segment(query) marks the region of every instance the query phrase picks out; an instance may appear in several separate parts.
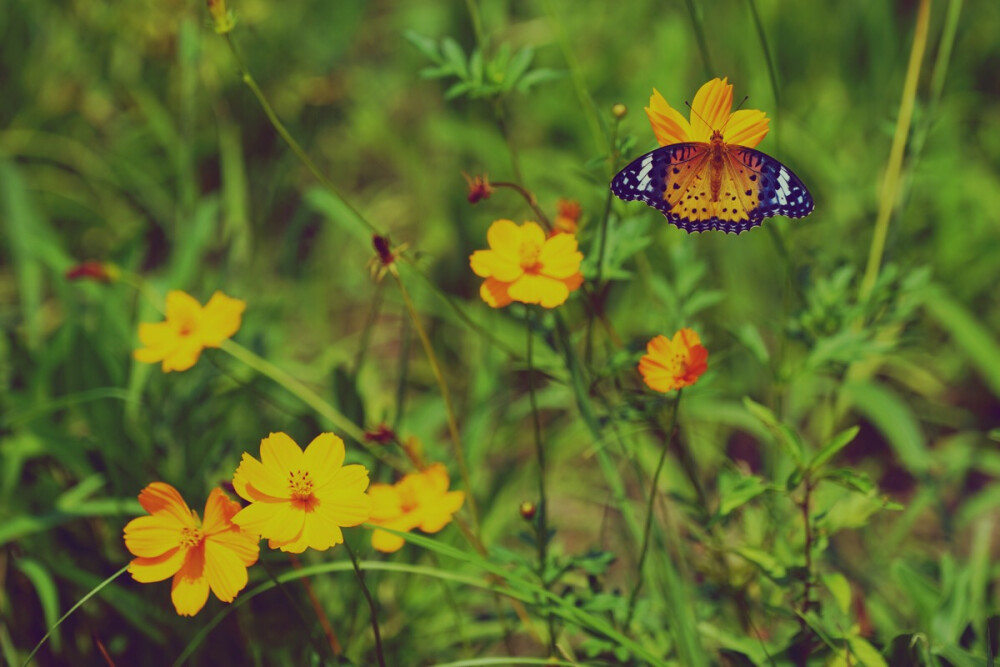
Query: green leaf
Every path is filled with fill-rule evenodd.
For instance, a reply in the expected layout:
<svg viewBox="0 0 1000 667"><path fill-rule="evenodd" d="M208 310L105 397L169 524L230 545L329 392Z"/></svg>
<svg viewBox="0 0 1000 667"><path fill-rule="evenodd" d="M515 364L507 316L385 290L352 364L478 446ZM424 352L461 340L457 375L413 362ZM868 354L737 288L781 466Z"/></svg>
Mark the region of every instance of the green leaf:
<svg viewBox="0 0 1000 667"><path fill-rule="evenodd" d="M986 326L952 297L938 287L931 287L925 293L925 307L929 315L950 333L955 342L975 364L981 375L995 396L1000 397L1000 345Z"/></svg>
<svg viewBox="0 0 1000 667"><path fill-rule="evenodd" d="M865 667L888 667L888 664L878 650L861 637L854 636L847 638L851 651Z"/></svg>
<svg viewBox="0 0 1000 667"><path fill-rule="evenodd" d="M761 421L776 437L777 443L782 446L797 464L801 464L804 457L804 446L798 435L787 426L779 421L770 409L754 401L748 397L744 397L743 401L747 410Z"/></svg>
<svg viewBox="0 0 1000 667"><path fill-rule="evenodd" d="M533 87L537 85L562 78L566 75L564 71L547 68L538 68L523 75L516 83L516 90L520 93L527 93Z"/></svg>
<svg viewBox="0 0 1000 667"><path fill-rule="evenodd" d="M510 90L521 78L529 68L534 57L534 50L530 47L526 47L514 55L507 66L503 83L504 90Z"/></svg>
<svg viewBox="0 0 1000 667"><path fill-rule="evenodd" d="M453 38L447 37L441 41L441 49L446 61L450 64L455 72L461 79L469 79L465 53L459 44Z"/></svg>
<svg viewBox="0 0 1000 667"><path fill-rule="evenodd" d="M720 489L720 505L717 513L719 517L724 517L751 500L771 489L771 485L762 478L757 476L740 477L731 488Z"/></svg>
<svg viewBox="0 0 1000 667"><path fill-rule="evenodd" d="M844 393L853 405L855 410L873 424L887 440L902 464L913 474L923 476L930 468L931 458L926 446L926 439L916 417L908 405L893 391L883 386L870 382L852 382L844 385L843 389Z"/></svg>
<svg viewBox="0 0 1000 667"><path fill-rule="evenodd" d="M818 451L811 461L809 465L810 470L814 472L818 471L842 449L854 439L860 430L858 426L854 426L842 432L833 438Z"/></svg>
<svg viewBox="0 0 1000 667"><path fill-rule="evenodd" d="M837 572L826 573L820 576L824 584L831 593L837 605L841 612L846 615L850 611L851 596L851 589L848 580L841 574Z"/></svg>
<svg viewBox="0 0 1000 667"><path fill-rule="evenodd" d="M824 473L819 479L828 480L851 490L867 495L872 493L876 488L875 484L863 473L854 470L849 468L843 468Z"/></svg>
<svg viewBox="0 0 1000 667"><path fill-rule="evenodd" d="M61 647L61 637L56 624L58 617L59 604L57 587L54 579L48 570L40 563L33 559L23 557L13 560L16 566L32 584L38 597L41 606L46 627L52 628L51 639L56 651Z"/></svg>
<svg viewBox="0 0 1000 667"><path fill-rule="evenodd" d="M762 550L750 547L740 547L734 551L747 560L761 568L770 577L774 579L779 579L784 577L786 573L784 565L780 563L776 557L770 553Z"/></svg>
<svg viewBox="0 0 1000 667"><path fill-rule="evenodd" d="M421 35L411 30L408 30L403 33L405 38L422 54L430 60L438 64L442 64L443 60L440 54L437 43L432 39Z"/></svg>

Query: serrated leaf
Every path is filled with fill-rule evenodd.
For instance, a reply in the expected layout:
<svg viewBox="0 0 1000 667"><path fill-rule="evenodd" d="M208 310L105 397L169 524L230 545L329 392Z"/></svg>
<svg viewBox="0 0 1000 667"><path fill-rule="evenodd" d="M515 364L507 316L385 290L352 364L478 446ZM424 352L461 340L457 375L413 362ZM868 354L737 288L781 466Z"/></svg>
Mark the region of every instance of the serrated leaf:
<svg viewBox="0 0 1000 667"><path fill-rule="evenodd" d="M810 462L809 467L812 472L818 471L843 448L855 438L860 429L857 425L842 432L833 438L819 450Z"/></svg>

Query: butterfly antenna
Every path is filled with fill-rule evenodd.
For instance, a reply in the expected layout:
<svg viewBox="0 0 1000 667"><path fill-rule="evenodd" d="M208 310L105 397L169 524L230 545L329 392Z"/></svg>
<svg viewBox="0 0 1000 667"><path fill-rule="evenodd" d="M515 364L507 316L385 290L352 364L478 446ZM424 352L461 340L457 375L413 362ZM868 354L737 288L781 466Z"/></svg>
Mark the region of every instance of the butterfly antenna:
<svg viewBox="0 0 1000 667"><path fill-rule="evenodd" d="M696 116L706 124L706 126L711 126L708 122L701 114L694 110L691 104L687 100L683 103L688 107L692 114ZM710 128L713 129L715 128Z"/></svg>
<svg viewBox="0 0 1000 667"><path fill-rule="evenodd" d="M723 131L728 123L747 101L750 96L746 95L732 112L726 122L720 130L720 134Z"/></svg>

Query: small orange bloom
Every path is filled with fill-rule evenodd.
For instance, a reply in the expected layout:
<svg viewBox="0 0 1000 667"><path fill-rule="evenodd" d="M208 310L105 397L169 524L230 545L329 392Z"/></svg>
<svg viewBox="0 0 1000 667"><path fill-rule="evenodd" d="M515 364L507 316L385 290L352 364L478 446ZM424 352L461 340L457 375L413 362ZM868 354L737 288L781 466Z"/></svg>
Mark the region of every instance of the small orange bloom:
<svg viewBox="0 0 1000 667"><path fill-rule="evenodd" d="M248 582L247 568L257 561L259 549L257 536L242 530L232 523L232 518L240 509L239 505L225 496L221 489L213 489L206 503L203 522L187 505L175 488L163 482L153 482L139 493L139 502L151 515L133 519L124 528L125 547L135 556L127 568L135 580L144 583L160 581L173 576L171 598L178 615L193 616L201 610L207 600L210 589L222 602L231 602Z"/></svg>
<svg viewBox="0 0 1000 667"><path fill-rule="evenodd" d="M343 440L331 433L319 434L304 451L287 435L279 432L271 434L260 442L260 461L245 452L233 479L235 492L250 503L233 518L233 522L268 539L270 548L299 554L307 548L323 551L344 541L341 527L355 526L369 520L371 501L365 493L369 483L368 472L364 465L343 465L346 453Z"/></svg>
<svg viewBox="0 0 1000 667"><path fill-rule="evenodd" d="M202 350L207 347L219 347L223 341L233 336L241 325L241 317L246 305L245 301L230 298L217 290L204 308L189 294L175 289L166 295L166 321L158 323L141 323L139 329L139 338L145 347L134 351L133 355L136 360L146 363L162 362L163 372L188 370L196 363Z"/></svg>
<svg viewBox="0 0 1000 667"><path fill-rule="evenodd" d="M373 484L368 492L372 500L372 513L369 523L408 533L416 527L427 533L437 533L448 524L464 502L465 495L463 491L448 491L449 477L444 465L437 463L419 472L408 474L394 485ZM372 538L373 547L377 550L388 553L395 552L403 546L405 539L384 531L375 529Z"/></svg>
<svg viewBox="0 0 1000 667"><path fill-rule="evenodd" d="M560 199L557 205L557 214L553 223L553 234L558 233L567 233L576 234L582 211L580 204L574 200Z"/></svg>
<svg viewBox="0 0 1000 667"><path fill-rule="evenodd" d="M542 228L535 222L526 222L520 226L509 220L496 220L489 229L487 235L490 250L477 250L470 257L470 265L475 274L486 279L481 287L480 295L486 303L495 308L505 306L514 301L530 304L539 304L545 308L553 308L565 302L571 292L579 288L583 281L580 266L583 256L579 251L575 234L558 234L547 238Z"/></svg>
<svg viewBox="0 0 1000 667"><path fill-rule="evenodd" d="M701 344L699 336L692 329L684 328L675 334L672 341L665 336L660 335L650 340L647 346L647 354L640 359L639 370L647 386L656 391L665 392L693 385L707 369L708 352Z"/></svg>
<svg viewBox="0 0 1000 667"><path fill-rule="evenodd" d="M727 83L728 79L715 78L703 85L696 94L691 105L691 118L690 122L679 112L671 107L658 91L654 89L649 106L645 108L657 139L661 146L685 142L709 142L714 130L722 130L724 142L754 148L768 133L769 120L763 111L746 109L731 113L733 86Z"/></svg>

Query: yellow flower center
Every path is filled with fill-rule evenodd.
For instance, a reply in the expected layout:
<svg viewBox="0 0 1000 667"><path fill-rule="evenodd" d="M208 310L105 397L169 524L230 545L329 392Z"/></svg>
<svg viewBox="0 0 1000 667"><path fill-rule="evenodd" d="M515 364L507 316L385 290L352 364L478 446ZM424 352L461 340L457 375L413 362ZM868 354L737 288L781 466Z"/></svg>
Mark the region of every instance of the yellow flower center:
<svg viewBox="0 0 1000 667"><path fill-rule="evenodd" d="M182 529L180 541L182 546L191 548L199 546L204 538L203 532L198 528L186 527Z"/></svg>
<svg viewBox="0 0 1000 667"><path fill-rule="evenodd" d="M313 496L313 490L314 484L308 471L297 470L289 473L289 486L293 500L305 503L309 502Z"/></svg>
<svg viewBox="0 0 1000 667"><path fill-rule="evenodd" d="M537 270L538 259L541 249L540 245L530 241L523 241L519 248L519 265L526 271Z"/></svg>

